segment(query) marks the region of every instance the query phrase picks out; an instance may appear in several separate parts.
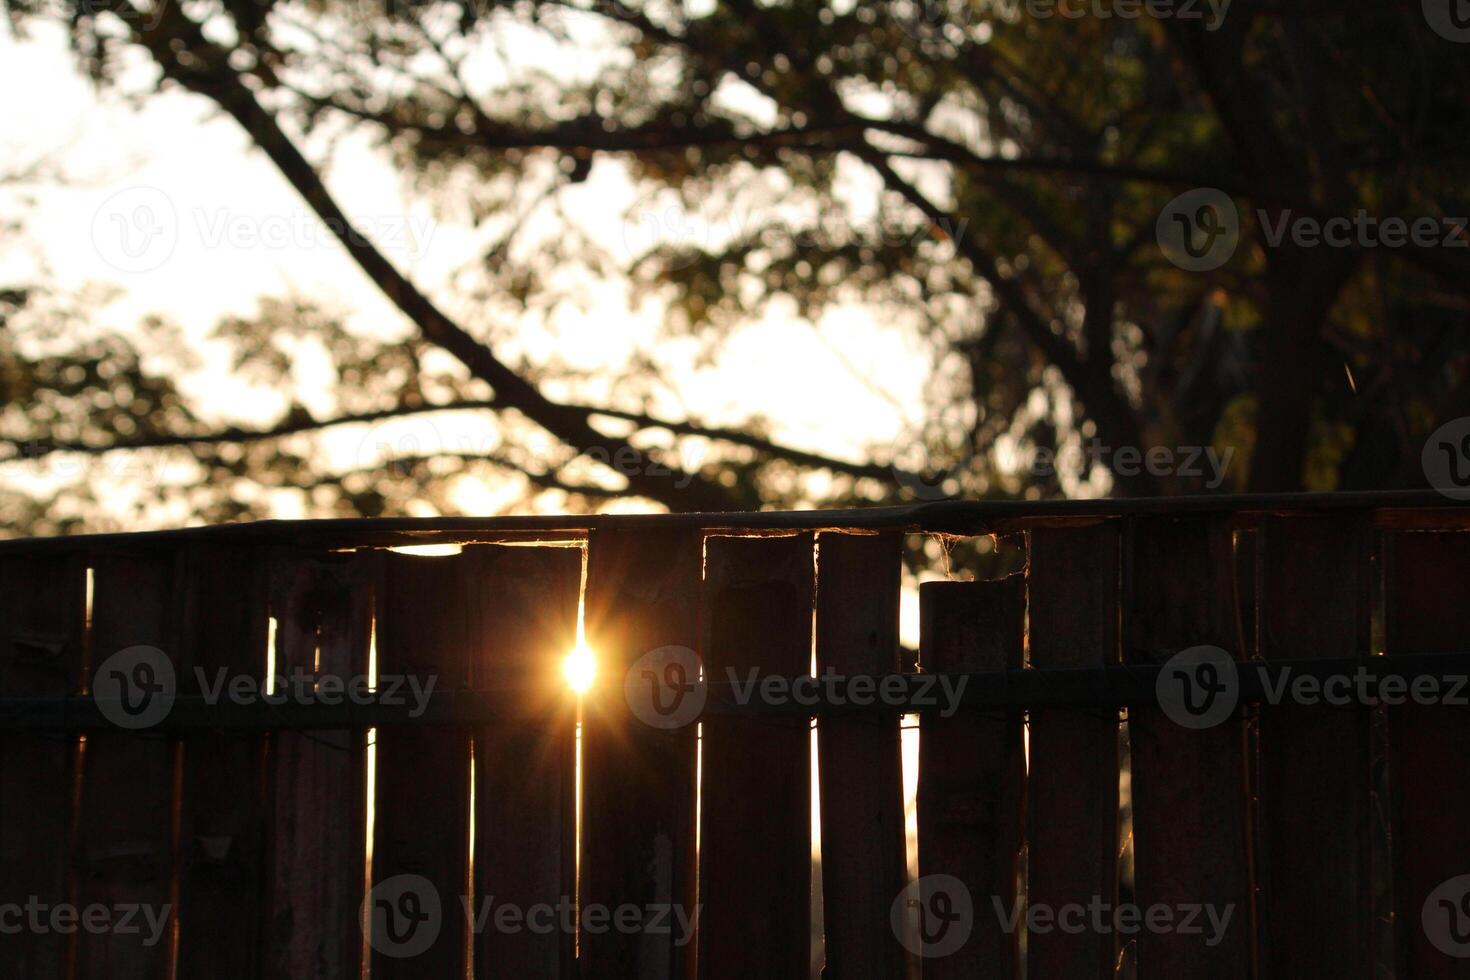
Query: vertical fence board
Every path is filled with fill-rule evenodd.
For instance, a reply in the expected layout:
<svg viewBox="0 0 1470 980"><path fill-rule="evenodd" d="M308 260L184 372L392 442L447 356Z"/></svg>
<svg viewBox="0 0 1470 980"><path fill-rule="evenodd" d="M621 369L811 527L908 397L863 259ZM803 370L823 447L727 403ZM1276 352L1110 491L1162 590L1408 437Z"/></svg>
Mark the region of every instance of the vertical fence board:
<svg viewBox="0 0 1470 980"><path fill-rule="evenodd" d="M364 890L365 824L365 732L358 730L304 733L278 732L271 737L267 811L268 893L263 961L266 980L332 980L359 975L363 944L358 919ZM271 612L276 621L277 669L285 675L299 668L322 678L352 679L367 674L372 611L371 562L360 557L315 559L282 557L271 570Z"/></svg>
<svg viewBox="0 0 1470 980"><path fill-rule="evenodd" d="M467 919L461 902L468 891L468 870L470 734L462 730L387 726L377 731L373 870L372 974L375 980L463 976L468 950ZM379 682L403 678L402 695L412 697L407 678L414 677L425 687L432 680L436 692L466 687L478 607L493 584L474 581L465 554L439 558L385 553L376 601ZM433 929L434 918L426 897L439 903L438 934L420 951L421 937L408 918L428 914L421 927Z"/></svg>
<svg viewBox="0 0 1470 980"><path fill-rule="evenodd" d="M804 717L709 717L704 724L701 812L701 972L707 980L758 977L788 980L810 976L810 877L810 722ZM707 545L705 612L706 665L713 682L724 683L735 677L809 674L811 660L813 577L811 534L777 538L708 538Z"/></svg>
<svg viewBox="0 0 1470 980"><path fill-rule="evenodd" d="M1027 804L1029 903L1056 908L1070 904L1089 905L1094 896L1111 905L1117 897L1119 775L1118 714L1114 708L1094 710L1034 710L1030 725L1030 761ZM1030 659L1036 669L1088 668L1114 664L1118 659L1119 535L1116 523L1073 528L1039 528L1031 532L1028 570ZM1027 936L1028 976L1036 980L1112 980L1117 962L1117 937L1112 931L1052 929Z"/></svg>
<svg viewBox="0 0 1470 980"><path fill-rule="evenodd" d="M256 959L260 941L263 861L263 774L265 742L263 734L189 734L183 741L180 853L178 972L181 977L208 976L217 980L250 980L260 974ZM252 548L198 546L184 552L181 585L185 603L180 652L179 694L198 695L224 680L223 694L232 678L247 677L263 683L266 663L267 631L266 569Z"/></svg>
<svg viewBox="0 0 1470 980"><path fill-rule="evenodd" d="M171 975L175 940L178 740L143 731L120 731L88 735L83 753L76 852L78 905L100 904L113 909L125 903L151 909L156 917L169 910L162 935L154 935L146 924L139 933L81 931L75 934L79 980L160 980ZM88 654L91 690L110 655L135 645L155 646L177 667L177 642L173 555L167 554L131 555L101 554L95 561L92 629Z"/></svg>
<svg viewBox="0 0 1470 980"><path fill-rule="evenodd" d="M66 901L75 739L64 736L17 733L0 739L0 904L24 904L33 897L49 907ZM76 693L81 669L81 638L84 619L84 566L79 560L65 555L0 558L0 689L5 697L56 696ZM36 932L24 927L16 934L0 933L0 958L10 975L38 980L57 980L64 976L65 936L55 931Z"/></svg>
<svg viewBox="0 0 1470 980"><path fill-rule="evenodd" d="M1373 974L1372 866L1370 840L1370 711L1326 706L1295 706L1287 704L1260 709L1263 876L1262 940L1265 977L1285 980L1366 978ZM1343 518L1272 518L1264 523L1259 544L1259 646L1263 660L1366 656L1369 647L1369 524L1360 515Z"/></svg>
<svg viewBox="0 0 1470 980"><path fill-rule="evenodd" d="M480 728L475 738L475 911L490 900L524 910L551 905L555 926L543 932L539 920L531 927L505 933L494 926L496 906L489 906L476 940L476 980L519 980L526 977L569 978L575 966L575 931L565 927L565 912L574 900L576 864L576 702L561 672L562 659L575 647L583 552L574 548L487 547L478 550L482 562L474 574L497 585L481 610L487 642L485 654L475 659L472 676L477 688L512 685L524 691L507 720Z"/></svg>
<svg viewBox="0 0 1470 980"><path fill-rule="evenodd" d="M1136 889L1136 903L1145 908L1157 904L1172 908L1203 902L1231 912L1230 925L1218 946L1206 946L1206 933L1142 929L1137 936L1139 978L1214 978L1234 980L1252 975L1251 888L1243 725L1237 712L1215 727L1194 730L1175 723L1157 706L1130 712ZM1231 535L1226 524L1206 519L1179 520L1153 519L1134 522L1127 552L1129 591L1124 611L1125 655L1133 663L1162 663L1175 653L1200 645L1218 646L1239 660L1247 648L1237 615Z"/></svg>
<svg viewBox="0 0 1470 980"><path fill-rule="evenodd" d="M674 729L657 729L632 716L624 690L626 672L645 654L663 646L697 647L701 538L697 532L596 530L589 536L585 615L588 642L599 658L599 679L583 710L583 804L581 905L611 910L627 902L642 907L652 903L678 906L691 915L695 906L696 727L692 724ZM680 946L677 926L668 934L628 933L607 927L583 932L579 942L581 975L589 980L658 980L690 976L694 944Z"/></svg>
<svg viewBox="0 0 1470 980"><path fill-rule="evenodd" d="M1436 892L1442 883L1470 874L1470 834L1466 833L1465 816L1470 810L1470 716L1463 705L1417 704L1410 698L1406 704L1388 708L1391 771L1395 798L1393 836L1399 975L1424 980L1470 977L1470 909L1470 885L1451 886L1452 893ZM1466 582L1470 580L1470 533L1397 533L1386 536L1385 595L1386 655L1435 653L1470 650L1470 606L1465 597ZM1462 951L1460 957L1449 956L1441 947ZM1464 690L1447 692L1464 697Z"/></svg>
<svg viewBox="0 0 1470 980"><path fill-rule="evenodd" d="M960 714L947 719L930 712L921 718L918 786L919 872L921 879L934 875L954 876L968 890L974 913L971 936L956 952L924 958L921 971L926 978L1011 978L1019 975L1019 934L1002 926L997 904L1009 915L1016 910L1019 854L1021 850L1025 769L1022 720L1018 715ZM971 582L933 582L920 585L920 667L923 672L990 672L1021 667L1023 654L1025 601L1024 578L1018 575L999 580ZM945 925L931 933L921 918L926 954L945 949ZM929 906L937 896L921 895L921 917L936 910Z"/></svg>
<svg viewBox="0 0 1470 980"><path fill-rule="evenodd" d="M890 926L890 905L904 886L905 862L903 797L899 717L879 711L868 717L822 719L818 729L826 967L828 980L902 977L905 954ZM819 535L816 656L819 674L830 670L844 676L894 674L900 671L898 627L903 538L897 533L861 536L826 533Z"/></svg>

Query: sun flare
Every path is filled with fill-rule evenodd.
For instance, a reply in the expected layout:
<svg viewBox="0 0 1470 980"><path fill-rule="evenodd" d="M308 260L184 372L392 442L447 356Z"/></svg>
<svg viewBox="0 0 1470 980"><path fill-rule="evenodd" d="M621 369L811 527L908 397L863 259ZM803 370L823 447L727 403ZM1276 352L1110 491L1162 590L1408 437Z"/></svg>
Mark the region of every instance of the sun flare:
<svg viewBox="0 0 1470 980"><path fill-rule="evenodd" d="M594 652L584 643L579 643L563 661L562 671L570 687L578 694L585 694L591 687L595 679L597 666Z"/></svg>

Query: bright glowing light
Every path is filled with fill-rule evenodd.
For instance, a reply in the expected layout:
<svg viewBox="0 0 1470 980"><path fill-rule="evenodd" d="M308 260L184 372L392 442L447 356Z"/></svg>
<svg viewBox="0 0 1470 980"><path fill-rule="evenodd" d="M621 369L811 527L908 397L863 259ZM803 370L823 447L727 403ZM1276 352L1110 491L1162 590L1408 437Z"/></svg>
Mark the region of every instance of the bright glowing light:
<svg viewBox="0 0 1470 980"><path fill-rule="evenodd" d="M443 543L439 544L409 545L392 547L387 549L393 553L425 557L437 557L459 555L463 547L457 543Z"/></svg>
<svg viewBox="0 0 1470 980"><path fill-rule="evenodd" d="M572 689L579 694L585 694L591 687L595 679L597 664L592 650L584 643L579 643L576 647L564 660L562 666L563 673Z"/></svg>

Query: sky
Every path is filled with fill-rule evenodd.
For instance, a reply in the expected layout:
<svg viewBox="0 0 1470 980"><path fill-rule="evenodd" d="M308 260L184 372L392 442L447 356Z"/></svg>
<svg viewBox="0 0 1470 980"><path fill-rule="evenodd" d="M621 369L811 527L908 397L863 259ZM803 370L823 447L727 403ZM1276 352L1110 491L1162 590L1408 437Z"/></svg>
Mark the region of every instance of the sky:
<svg viewBox="0 0 1470 980"><path fill-rule="evenodd" d="M346 313L355 327L385 336L405 333L406 324L237 126L201 98L174 91L131 100L124 93L150 93L153 75L142 62L127 68L117 89L99 90L78 71L61 30L37 24L25 40L0 27L0 91L35 95L0 100L0 172L47 160L65 179L30 186L24 243L0 246L0 284L23 279L41 260L62 289L111 286L117 298L95 312L98 327L135 334L144 316L162 313L178 324L201 359L201 369L178 380L198 411L211 422L266 425L286 407L285 397L230 374L225 348L208 337L220 316L251 313L262 296L303 295ZM552 325L531 316L513 332L516 349L539 361L554 355L591 372L617 370L635 346L644 345L665 361L677 389L664 411L671 418L689 413L711 424L736 423L757 412L773 421L773 437L793 446L860 460L867 445L897 444L922 422L931 355L907 332L855 308L834 311L815 324L777 309L731 336L713 366L696 367L693 344L655 344L658 318L653 311L632 311L619 282L594 284L585 316L564 316ZM454 272L474 257L482 237L466 224L448 220L408 188L386 157L362 138L348 138L333 148L326 180L349 214L373 231L390 258L439 304L455 309ZM633 187L617 165L598 166L586 183L569 189L566 207L611 248L633 254L651 243L657 228L682 223L663 211L625 211L635 202ZM350 427L323 442L334 461L349 465L366 444L438 440L484 445L495 437L487 422L436 419L398 422L368 434ZM467 513L492 515L517 506L517 487L475 484L458 499ZM318 416L332 413L331 392L321 364L297 364L304 402ZM904 597L905 640L913 644L917 634L917 595L909 588ZM18 213L17 197L0 192L0 216ZM279 517L300 516L287 496L278 501Z"/></svg>
<svg viewBox="0 0 1470 980"><path fill-rule="evenodd" d="M199 97L173 92L130 101L114 89L99 91L78 72L60 30L40 24L22 41L0 31L0 86L36 96L0 101L0 166L12 170L45 158L66 180L31 186L24 247L0 247L0 284L42 261L64 289L104 284L118 291L95 321L110 329L133 332L144 315L163 314L178 324L204 362L200 370L179 380L198 411L212 421L262 425L286 408L284 396L229 375L225 348L207 337L221 315L251 313L261 297L299 294L345 314L354 327L375 335L403 335L406 324L236 125ZM583 310L517 321L501 357L524 354L537 363L554 356L594 375L588 399L601 397L596 375L616 371L636 347L652 351L676 383L660 408L669 418L692 414L711 424L735 424L757 412L775 421L775 438L793 445L857 459L867 446L891 444L920 425L931 356L914 336L857 308L836 309L814 325L777 306L730 337L713 365L696 365L694 343L659 343L657 309L633 310L622 282L587 283ZM432 207L363 136L348 136L331 146L328 187L402 271L448 311L461 312L453 274L475 258L484 235ZM585 183L566 190L563 207L615 254L634 255L665 228L689 224L659 210L633 210L634 188L617 162L600 163ZM321 369L306 360L295 370L306 406L318 415L331 414L331 392ZM124 71L121 92L149 93L152 70L141 62ZM490 490L462 502L471 513L501 509L508 501ZM350 457L363 436L342 434L337 451ZM307 144L308 155L324 160L327 147Z"/></svg>

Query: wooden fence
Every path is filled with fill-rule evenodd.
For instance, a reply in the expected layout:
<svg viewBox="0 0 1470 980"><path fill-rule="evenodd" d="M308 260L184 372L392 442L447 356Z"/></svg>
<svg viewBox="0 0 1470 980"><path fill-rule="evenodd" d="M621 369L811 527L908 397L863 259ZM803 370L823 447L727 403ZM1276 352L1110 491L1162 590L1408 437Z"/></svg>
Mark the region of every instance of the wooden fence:
<svg viewBox="0 0 1470 980"><path fill-rule="evenodd" d="M535 519L284 523L0 543L0 976L18 978L767 978L811 977L813 885L820 884L820 946L827 978L1470 978L1470 711L1456 704L1470 661L1470 512L1434 496L1342 496L1014 505L949 504L832 513ZM919 534L992 535L1023 551L1023 573L992 580L931 582L920 586L918 670L899 642L903 546ZM918 713L917 881L909 881L901 728ZM599 667L593 689L578 699L562 672L582 625ZM813 788L820 790L820 882L812 881ZM783 685L814 670L830 684ZM1405 704L1373 703L1402 687Z"/></svg>

